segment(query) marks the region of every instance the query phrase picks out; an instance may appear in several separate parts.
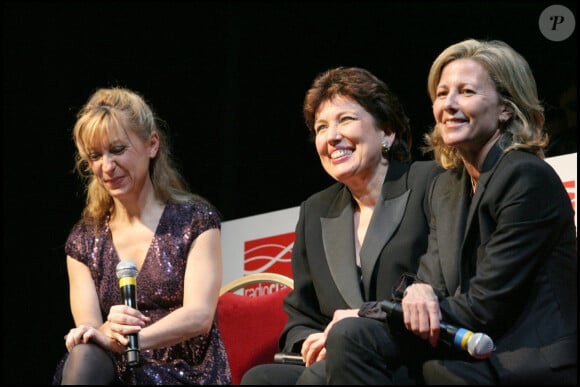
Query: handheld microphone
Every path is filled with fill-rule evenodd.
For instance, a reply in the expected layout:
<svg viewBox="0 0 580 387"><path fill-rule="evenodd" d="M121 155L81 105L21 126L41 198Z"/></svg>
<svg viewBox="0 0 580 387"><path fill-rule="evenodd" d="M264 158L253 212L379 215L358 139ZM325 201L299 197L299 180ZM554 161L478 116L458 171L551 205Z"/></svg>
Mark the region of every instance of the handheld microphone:
<svg viewBox="0 0 580 387"><path fill-rule="evenodd" d="M137 308L136 295L136 284L137 266L133 261L123 260L119 262L116 268L116 273L119 283L122 298L125 305L135 308ZM138 333L127 335L129 342L126 348L125 355L126 361L129 366L135 366L139 364L139 352Z"/></svg>
<svg viewBox="0 0 580 387"><path fill-rule="evenodd" d="M305 365L305 363L302 358L301 354L279 352L275 354L274 358L274 362L276 363L283 364L304 365Z"/></svg>
<svg viewBox="0 0 580 387"><path fill-rule="evenodd" d="M463 328L459 328L443 322L441 320L440 325L441 330L440 332L443 339L450 339L453 343L454 347L461 350L465 350L473 357L477 359L483 359L487 358L491 355L495 348L493 341L489 336L483 333L475 333ZM394 312L398 315L403 316L403 310L401 304L385 300L380 302L381 309L389 315Z"/></svg>

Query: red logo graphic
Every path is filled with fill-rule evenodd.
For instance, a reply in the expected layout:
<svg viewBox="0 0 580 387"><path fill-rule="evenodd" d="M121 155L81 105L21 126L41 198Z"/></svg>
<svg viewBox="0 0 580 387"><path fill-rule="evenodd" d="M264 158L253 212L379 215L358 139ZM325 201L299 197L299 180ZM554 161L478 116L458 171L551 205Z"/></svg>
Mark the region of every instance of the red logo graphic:
<svg viewBox="0 0 580 387"><path fill-rule="evenodd" d="M571 180L569 181L565 181L563 182L564 186L566 189L571 200L574 211L576 210L575 201L575 185L576 181L575 180Z"/></svg>
<svg viewBox="0 0 580 387"><path fill-rule="evenodd" d="M291 261L291 256L295 238L295 232L282 234L244 242L244 270L245 274L264 272L278 273L292 278ZM244 287L244 295L257 296L274 292L285 286L280 284L259 284L250 286Z"/></svg>
<svg viewBox="0 0 580 387"><path fill-rule="evenodd" d="M576 222L576 201L575 203L576 180L571 180L567 181L563 181L564 186L566 189L568 193L570 200L571 200L572 208L575 214L575 224Z"/></svg>

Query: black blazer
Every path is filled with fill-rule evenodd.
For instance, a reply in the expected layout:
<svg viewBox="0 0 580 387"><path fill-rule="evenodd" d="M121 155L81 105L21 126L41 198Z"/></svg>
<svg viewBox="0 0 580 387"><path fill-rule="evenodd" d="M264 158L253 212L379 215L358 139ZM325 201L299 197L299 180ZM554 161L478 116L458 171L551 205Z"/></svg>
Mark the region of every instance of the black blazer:
<svg viewBox="0 0 580 387"><path fill-rule="evenodd" d="M312 333L321 332L331 320L335 310L358 308L366 301L391 299L392 289L403 272L416 272L420 256L426 251L428 228L426 193L434 175L443 171L434 161L421 161L410 164L392 161L383 184L381 198L376 205L361 249L362 283L355 262L354 221L354 199L345 184L337 183L313 195L301 204L292 254L292 266L295 289L284 299L284 308L289 317L280 338L280 348L287 352L300 352L303 340Z"/></svg>
<svg viewBox="0 0 580 387"><path fill-rule="evenodd" d="M475 194L470 198L470 179L465 170L458 172L447 171L435 178L430 199L433 219L427 254L422 258L418 277L434 286L439 292L443 320L471 330L487 333L494 341L497 348L489 360L502 383L520 383L526 381L534 384L555 379L553 372L560 367L576 366L577 356L577 250L573 208L561 180L551 166L536 156L522 151L502 152L496 145L486 158Z"/></svg>

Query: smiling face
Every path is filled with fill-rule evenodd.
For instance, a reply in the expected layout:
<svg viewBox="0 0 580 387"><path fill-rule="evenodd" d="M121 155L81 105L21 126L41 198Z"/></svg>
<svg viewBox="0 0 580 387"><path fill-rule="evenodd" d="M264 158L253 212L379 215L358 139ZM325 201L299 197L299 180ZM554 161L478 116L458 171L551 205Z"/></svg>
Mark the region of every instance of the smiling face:
<svg viewBox="0 0 580 387"><path fill-rule="evenodd" d="M143 141L138 135L131 130L127 130L117 127L110 127L103 136L100 141L95 143L88 151L88 157L89 165L94 175L112 196L118 199L133 195L138 196L149 177L149 169L150 159L155 156L158 148L158 137L156 132L147 141Z"/></svg>
<svg viewBox="0 0 580 387"><path fill-rule="evenodd" d="M315 145L323 167L331 177L348 185L373 178L380 164L385 164L381 151L381 144L386 140L392 143L395 134L387 135L383 130L377 127L374 118L361 106L348 97L337 96L321 103L315 115L314 127L315 135Z"/></svg>
<svg viewBox="0 0 580 387"><path fill-rule="evenodd" d="M475 60L469 59L458 59L447 64L443 69L437 86L436 97L433 103L433 112L437 127L446 145L457 147L462 154L476 152L499 133L499 122L509 118L509 114L500 99L494 84L485 68Z"/></svg>

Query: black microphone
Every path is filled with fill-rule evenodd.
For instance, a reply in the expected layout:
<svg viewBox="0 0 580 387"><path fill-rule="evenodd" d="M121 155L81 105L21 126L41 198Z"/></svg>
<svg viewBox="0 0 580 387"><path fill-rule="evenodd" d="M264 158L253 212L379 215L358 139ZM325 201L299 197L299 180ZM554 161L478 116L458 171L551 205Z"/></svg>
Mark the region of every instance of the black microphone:
<svg viewBox="0 0 580 387"><path fill-rule="evenodd" d="M280 352L275 354L274 358L274 362L276 363L283 364L304 365L305 365L305 363L301 355L299 355L301 354Z"/></svg>
<svg viewBox="0 0 580 387"><path fill-rule="evenodd" d="M137 266L133 261L123 260L119 262L116 268L116 274L118 279L122 297L124 304L133 308L137 309L136 294L136 284ZM127 335L129 342L126 348L125 355L126 361L129 366L135 366L139 364L139 352L138 333Z"/></svg>
<svg viewBox="0 0 580 387"><path fill-rule="evenodd" d="M451 340L456 348L467 351L471 356L477 359L483 359L487 358L491 355L495 348L493 341L489 336L483 333L475 333L463 328L459 328L443 322L441 320L440 325L441 330L440 334L444 341ZM380 302L381 309L389 315L394 312L398 315L403 316L403 310L401 304L385 300Z"/></svg>

